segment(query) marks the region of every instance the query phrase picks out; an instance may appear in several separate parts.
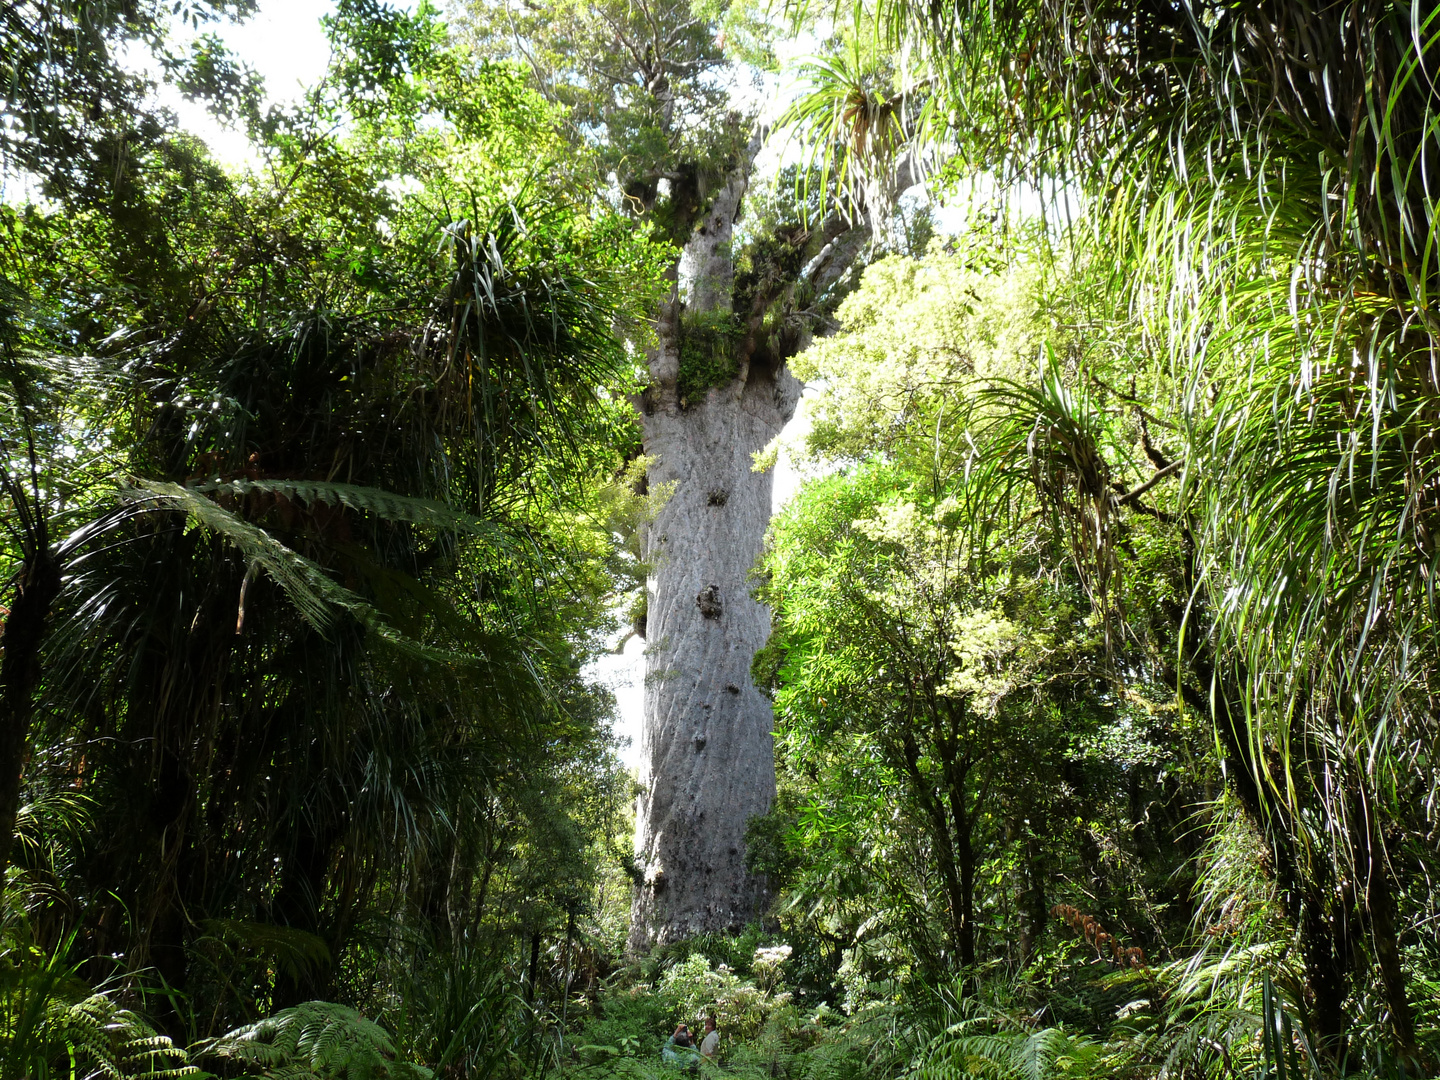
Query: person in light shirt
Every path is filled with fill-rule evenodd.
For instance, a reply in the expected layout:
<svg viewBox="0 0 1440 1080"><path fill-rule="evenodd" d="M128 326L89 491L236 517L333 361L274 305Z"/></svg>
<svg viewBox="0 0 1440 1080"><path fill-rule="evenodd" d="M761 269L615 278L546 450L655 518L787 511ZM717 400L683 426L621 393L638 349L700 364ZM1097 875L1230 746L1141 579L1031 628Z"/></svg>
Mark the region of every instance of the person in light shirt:
<svg viewBox="0 0 1440 1080"><path fill-rule="evenodd" d="M705 1034L700 1046L700 1053L703 1059L714 1064L718 1049L719 1035L714 1018L707 1016L705 1020Z"/></svg>

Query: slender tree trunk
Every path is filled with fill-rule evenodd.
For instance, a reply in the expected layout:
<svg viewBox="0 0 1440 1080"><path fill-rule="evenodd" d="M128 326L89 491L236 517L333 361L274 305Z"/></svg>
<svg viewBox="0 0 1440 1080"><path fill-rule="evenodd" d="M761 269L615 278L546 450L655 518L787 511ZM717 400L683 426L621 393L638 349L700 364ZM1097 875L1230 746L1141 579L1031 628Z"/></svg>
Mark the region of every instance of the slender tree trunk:
<svg viewBox="0 0 1440 1080"><path fill-rule="evenodd" d="M920 756L919 747L912 734L905 730L901 735L902 763L916 798L921 804L930 823L930 839L947 901L948 919L946 934L950 966L958 960L963 967L966 963L967 902L961 873L957 866L958 837L952 836L950 822L947 818L944 796L935 792L919 766ZM973 938L970 957L973 963Z"/></svg>
<svg viewBox="0 0 1440 1080"><path fill-rule="evenodd" d="M1197 711L1211 715L1225 752L1227 779L1255 828L1268 841L1281 907L1297 927L1310 1015L1320 1052L1336 1064L1344 1060L1349 1024L1344 1005L1349 992L1351 943L1350 906L1343 897L1336 898L1331 864L1321 857L1303 865L1296 851L1297 828L1288 809L1274 799L1267 802L1258 784L1262 771L1249 738L1238 688L1243 680L1219 677L1205 645L1194 645L1190 665L1203 685L1213 688L1209 697L1182 684L1182 697Z"/></svg>
<svg viewBox="0 0 1440 1080"><path fill-rule="evenodd" d="M528 970L528 976L526 981L525 998L527 1004L533 1006L536 999L541 949L541 932L536 928L531 934Z"/></svg>
<svg viewBox="0 0 1440 1080"><path fill-rule="evenodd" d="M194 1033L189 1032L184 1010L179 1006L187 992L189 967L187 946L190 935L191 917L185 894L199 883L195 881L198 860L194 848L196 796L193 779L180 757L168 748L161 751L150 794L146 824L154 845L149 847L155 858L149 876L153 886L141 910L144 928L142 955L165 988L153 1015L163 1031L181 1043Z"/></svg>
<svg viewBox="0 0 1440 1080"><path fill-rule="evenodd" d="M1023 971L1034 959L1045 930L1048 905L1041 851L1034 830L1021 824L1016 831L1023 831L1023 859L1021 867L1021 892L1017 899L1021 925L1019 965Z"/></svg>
<svg viewBox="0 0 1440 1080"><path fill-rule="evenodd" d="M963 808L952 805L952 811L956 818L956 854L960 879L961 901L960 921L961 927L960 952L960 962L967 972L973 972L976 961L976 935L974 913L975 876L976 864L973 840L973 818ZM952 799L963 797L952 795Z"/></svg>
<svg viewBox="0 0 1440 1080"><path fill-rule="evenodd" d="M15 602L5 619L3 635L0 639L0 755L0 872L8 865L20 799L22 772L27 752L34 709L34 696L41 676L39 655L49 611L62 586L59 569L48 550L43 547L23 561Z"/></svg>
<svg viewBox="0 0 1440 1080"><path fill-rule="evenodd" d="M935 743L942 766L954 836L953 843L959 876L960 898L959 922L960 930L958 957L968 982L972 980L976 956L976 936L974 914L975 871L974 828L983 793L977 793L973 809L967 791L971 770L971 761L960 756L969 703L964 699L948 699L943 709L944 729L940 729L941 714L936 715Z"/></svg>
<svg viewBox="0 0 1440 1080"><path fill-rule="evenodd" d="M1415 1033L1414 1009L1409 1002L1399 947L1394 884L1382 857L1372 857L1372 862L1367 901L1371 922L1371 932L1388 1008L1396 1048L1409 1069L1420 1065Z"/></svg>
<svg viewBox="0 0 1440 1080"><path fill-rule="evenodd" d="M1398 914L1394 880L1382 838L1376 833L1374 808L1357 780L1351 782L1351 820L1356 830L1356 867L1359 874L1359 899L1368 918L1369 935L1381 981L1395 1048L1406 1069L1418 1069L1420 1064L1415 1032L1414 1009L1409 1001L1399 944Z"/></svg>
<svg viewBox="0 0 1440 1080"><path fill-rule="evenodd" d="M1180 624L1183 645L1191 670L1209 695L1180 681L1181 697L1201 715L1210 715L1223 749L1226 779L1252 824L1268 842L1281 908L1298 930L1308 1006L1319 1052L1337 1064L1344 1060L1349 1025L1344 1006L1350 988L1349 963L1351 950L1349 907L1343 898L1335 900L1330 864L1322 858L1303 865L1296 848L1298 830L1289 810L1276 800L1266 800L1259 785L1263 772L1248 730L1243 695L1243 674L1218 667L1212 644L1200 631L1206 616L1201 606ZM1184 526L1185 556L1181 595L1193 595L1197 581L1196 544L1191 525Z"/></svg>
<svg viewBox="0 0 1440 1080"><path fill-rule="evenodd" d="M322 916L333 854L339 839L339 830L328 826L317 828L307 814L296 814L294 846L284 861L280 886L272 906L273 918L277 924L301 931L323 940ZM328 987L330 972L328 964L277 971L273 991L273 1003L276 1008L288 1007L323 996Z"/></svg>

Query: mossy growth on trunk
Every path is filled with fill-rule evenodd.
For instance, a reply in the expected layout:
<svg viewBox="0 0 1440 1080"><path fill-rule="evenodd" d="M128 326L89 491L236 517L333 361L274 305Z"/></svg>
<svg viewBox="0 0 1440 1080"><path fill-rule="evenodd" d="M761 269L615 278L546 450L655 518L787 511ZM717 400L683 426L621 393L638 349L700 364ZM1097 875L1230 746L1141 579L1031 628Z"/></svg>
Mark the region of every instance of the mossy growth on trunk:
<svg viewBox="0 0 1440 1080"><path fill-rule="evenodd" d="M741 322L732 311L718 310L684 315L680 321L679 366L677 383L678 397L682 408L699 401L710 388L725 385L734 379L738 370L736 352L744 331Z"/></svg>

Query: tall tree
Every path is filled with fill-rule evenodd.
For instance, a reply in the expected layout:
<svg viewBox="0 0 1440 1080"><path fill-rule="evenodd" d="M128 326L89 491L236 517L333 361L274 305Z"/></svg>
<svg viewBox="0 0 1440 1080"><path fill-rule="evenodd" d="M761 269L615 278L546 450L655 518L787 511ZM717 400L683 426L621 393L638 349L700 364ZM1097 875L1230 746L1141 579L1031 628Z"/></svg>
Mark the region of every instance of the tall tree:
<svg viewBox="0 0 1440 1080"><path fill-rule="evenodd" d="M143 179L147 172L188 157L168 142L165 126L144 104L150 84L119 61L127 47L146 48L163 61L173 79L218 110L237 108L254 84L208 36L184 59L167 52L167 20L178 15L195 26L253 12L254 0L198 0L181 4L103 1L95 3L6 4L0 11L0 47L6 77L0 89L0 177L14 171L76 216L98 215L108 224L109 242L135 260L148 262L147 273L162 274L167 261L156 244L158 209ZM40 668L39 654L60 584L66 549L59 517L83 470L48 468L44 454L60 436L58 401L76 402L76 383L101 381L93 367L80 374L76 362L56 364L41 357L26 326L35 317L23 270L8 250L0 262L0 505L9 504L18 552L11 602L0 620L0 868L6 864L20 797L21 766L27 754ZM55 380L68 374L72 385L59 393ZM61 307L73 298L50 300Z"/></svg>
<svg viewBox="0 0 1440 1080"><path fill-rule="evenodd" d="M712 19L684 0L547 6L542 14L519 14L507 5L473 7L476 33L492 50L528 60L546 94L568 108L575 138L593 145L618 194L639 222L675 244L670 295L655 312L654 337L645 352L647 385L640 399L649 490L664 501L645 538L647 666L637 856L641 876L633 907L630 946L635 950L705 932L736 929L759 914L764 885L746 869L744 835L748 819L768 811L774 792L771 707L750 680L750 661L769 635L769 612L751 596L752 576L771 514L772 476L752 463L792 416L801 388L786 367L835 300L835 286L870 241L858 198L816 223L790 213L752 214L738 233L764 132L722 90L729 63L721 42L742 40L753 58L760 39L739 6Z"/></svg>
<svg viewBox="0 0 1440 1080"><path fill-rule="evenodd" d="M54 881L43 939L102 966L153 970L171 993L157 1006L166 1028L187 1039L261 1009L339 992L363 1004L381 971L455 966L469 982L454 997L474 1009L480 981L523 934L526 947L583 912L592 825L617 790L605 695L579 678L611 585L608 545L586 504L639 433L628 404L600 388L629 386L630 362L613 337L658 292L655 264L615 211L550 179L547 163L562 151L549 110L512 67L473 63L425 7L411 14L365 0L344 0L331 18L331 76L290 112L255 119L272 176L229 177L209 163L199 143L167 129L135 178L149 232L118 230L106 208L0 207L0 270L15 292L0 353L0 508L43 509L60 523L52 631L44 641L6 636L6 663L28 662L37 734L25 791L95 803L109 824ZM23 568L33 549L24 535L0 545L0 577ZM96 352L83 369L54 352ZM19 850L20 873L36 871L30 844ZM5 744L17 778L23 742Z"/></svg>

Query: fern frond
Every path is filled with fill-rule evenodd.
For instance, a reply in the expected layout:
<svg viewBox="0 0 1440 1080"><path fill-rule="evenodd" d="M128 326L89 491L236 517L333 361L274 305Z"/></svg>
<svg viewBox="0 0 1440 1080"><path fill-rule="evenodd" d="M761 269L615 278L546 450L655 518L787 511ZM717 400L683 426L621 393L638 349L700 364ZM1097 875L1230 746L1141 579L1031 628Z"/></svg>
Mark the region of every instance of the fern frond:
<svg viewBox="0 0 1440 1080"><path fill-rule="evenodd" d="M135 487L120 494L133 500L153 502L160 507L181 512L202 527L222 537L242 555L249 565L265 573L283 590L299 615L324 635L333 625L336 613L344 610L387 645L413 658L444 663L468 663L472 658L422 645L395 630L374 607L352 591L332 580L321 567L293 550L261 528L218 504L195 489L168 482L137 480Z"/></svg>
<svg viewBox="0 0 1440 1080"><path fill-rule="evenodd" d="M197 1056L215 1056L242 1064L269 1080L292 1080L300 1076L316 1076L329 1080L431 1080L431 1070L399 1059L394 1043L384 1028L350 1008L327 1002L313 1001L282 1010L272 1016L241 1027L196 1048Z"/></svg>
<svg viewBox="0 0 1440 1080"><path fill-rule="evenodd" d="M1059 1075L1070 1076L1083 1075L1097 1064L1101 1046L1083 1035L1073 1035L1058 1027L1044 1028L1033 1032L1017 1031L973 1032L977 1020L966 1020L954 1025L931 1041L917 1057L908 1074L911 1080L1047 1080Z"/></svg>
<svg viewBox="0 0 1440 1080"><path fill-rule="evenodd" d="M235 948L262 957L289 976L297 978L328 966L331 961L331 953L326 943L316 935L291 927L244 920L222 919L207 919L200 924L205 936L199 941L212 940L228 948Z"/></svg>
<svg viewBox="0 0 1440 1080"><path fill-rule="evenodd" d="M183 512L197 524L225 539L253 566L264 572L280 586L301 616L322 633L332 626L336 609L349 611L363 622L376 614L360 597L331 580L319 566L285 545L258 526L229 511L195 490L175 483L138 480L135 490L121 494L156 503Z"/></svg>
<svg viewBox="0 0 1440 1080"><path fill-rule="evenodd" d="M339 505L389 521L403 522L440 531L450 531L485 537L495 543L507 544L510 538L494 522L459 511L438 501L400 495L380 488L329 482L267 479L261 480L238 479L197 484L187 490L208 495L230 494L239 497L255 493L279 495L303 504Z"/></svg>
<svg viewBox="0 0 1440 1080"><path fill-rule="evenodd" d="M105 993L96 993L74 1003L52 998L46 1013L44 1042L66 1050L71 1058L87 1067L87 1075L108 1077L112 1080L178 1080L183 1077L200 1077L200 1070L191 1063L185 1050L174 1045L169 1038L156 1032L137 1014L121 1007Z"/></svg>

